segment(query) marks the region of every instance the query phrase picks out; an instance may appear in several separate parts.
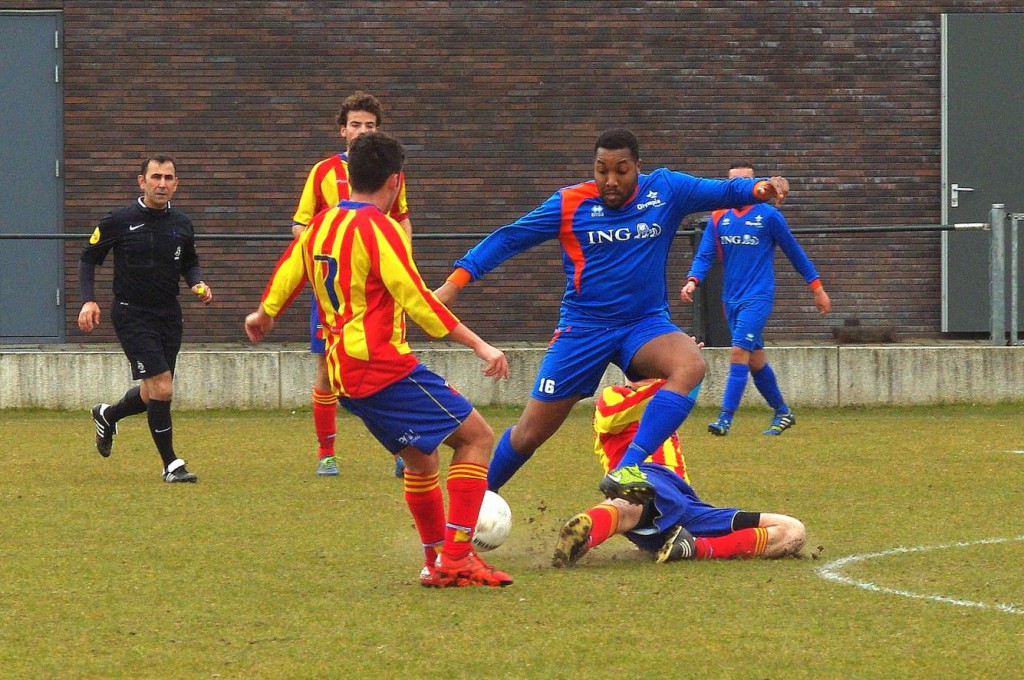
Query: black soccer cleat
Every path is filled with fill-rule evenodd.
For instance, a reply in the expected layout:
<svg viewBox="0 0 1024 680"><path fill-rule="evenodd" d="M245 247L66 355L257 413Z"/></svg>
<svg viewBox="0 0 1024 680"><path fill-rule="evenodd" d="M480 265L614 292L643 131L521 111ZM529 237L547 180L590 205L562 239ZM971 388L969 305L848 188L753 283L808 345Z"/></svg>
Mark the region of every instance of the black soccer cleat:
<svg viewBox="0 0 1024 680"><path fill-rule="evenodd" d="M197 482L197 476L193 473L189 472L183 464L172 471L165 471L163 475L163 480L168 483L193 483Z"/></svg>
<svg viewBox="0 0 1024 680"><path fill-rule="evenodd" d="M689 560L696 559L697 552L696 549L695 539L682 525L676 526L663 546L659 551L656 559L657 563L662 563L683 560Z"/></svg>
<svg viewBox="0 0 1024 680"><path fill-rule="evenodd" d="M108 423L105 417L105 413L109 406L107 403L96 404L92 408L92 418L94 422L96 433L95 443L97 449L101 456L108 457L111 455L113 437L117 432L117 428L116 423L112 424Z"/></svg>

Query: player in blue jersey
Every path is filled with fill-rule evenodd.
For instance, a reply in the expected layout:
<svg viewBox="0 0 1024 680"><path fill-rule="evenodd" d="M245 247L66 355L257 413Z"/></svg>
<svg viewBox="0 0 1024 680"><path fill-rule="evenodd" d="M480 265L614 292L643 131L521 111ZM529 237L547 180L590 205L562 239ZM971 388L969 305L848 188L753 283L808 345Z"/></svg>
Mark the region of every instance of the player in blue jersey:
<svg viewBox="0 0 1024 680"><path fill-rule="evenodd" d="M775 287L774 256L777 245L813 291L815 305L822 316L831 310L830 299L822 285L816 269L790 231L781 212L772 206L763 204L716 211L711 216L696 253L680 297L684 303L692 303L694 290L704 278L716 258L723 261L723 283L722 300L731 335L730 371L726 383L719 418L707 426L710 432L721 437L727 434L746 387L748 375L775 413L764 435L778 435L796 423L795 416L786 404L764 350L763 331L772 310ZM730 167L728 178L754 178L754 169L749 163L741 163Z"/></svg>
<svg viewBox="0 0 1024 680"><path fill-rule="evenodd" d="M659 378L666 381L645 412L633 442L616 467L601 480L600 489L607 496L642 502L652 496L651 485L637 465L674 433L695 404L688 394L704 377L705 363L695 342L670 321L665 278L668 252L681 220L689 213L785 198L790 187L784 178L715 180L697 178L663 168L642 175L638 140L628 129L613 129L602 133L595 144L594 179L560 189L535 210L489 235L455 263L457 268L436 293L446 305L454 301L462 285L479 279L509 258L543 242L558 238L563 252L563 265L567 280L556 331L543 360L530 397L517 423L504 432L495 449L488 475L489 489L498 491L546 440L556 432L576 402L593 394L610 362L622 368L630 379Z"/></svg>

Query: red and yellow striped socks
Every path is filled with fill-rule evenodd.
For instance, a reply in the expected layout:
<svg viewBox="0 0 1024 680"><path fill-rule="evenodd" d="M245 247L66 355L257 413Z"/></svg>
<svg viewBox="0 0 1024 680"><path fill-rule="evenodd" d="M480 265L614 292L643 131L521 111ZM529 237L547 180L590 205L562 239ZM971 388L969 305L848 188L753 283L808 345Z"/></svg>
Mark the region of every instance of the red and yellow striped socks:
<svg viewBox="0 0 1024 680"><path fill-rule="evenodd" d="M480 507L487 488L487 466L470 463L456 463L449 468L446 485L448 493L449 505L443 550L446 555L457 560L469 553L472 547L471 540L479 514Z"/></svg>
<svg viewBox="0 0 1024 680"><path fill-rule="evenodd" d="M445 537L445 515L443 495L439 483L439 474L419 475L405 470L404 475L404 496L415 523L423 545L425 556L425 563L432 566L437 555L437 549L443 544Z"/></svg>
<svg viewBox="0 0 1024 680"><path fill-rule="evenodd" d="M598 546L616 533L618 527L619 515L619 511L614 505L604 504L600 504L588 510L586 514L590 516L593 522L588 543L589 549Z"/></svg>
<svg viewBox="0 0 1024 680"><path fill-rule="evenodd" d="M319 447L319 458L322 459L326 457L335 455L334 445L336 430L337 396L331 392L321 392L314 388L312 398L312 408L315 431Z"/></svg>
<svg viewBox="0 0 1024 680"><path fill-rule="evenodd" d="M696 559L754 558L763 555L767 547L768 537L767 529L759 527L739 530L720 537L699 537L695 539L696 547Z"/></svg>

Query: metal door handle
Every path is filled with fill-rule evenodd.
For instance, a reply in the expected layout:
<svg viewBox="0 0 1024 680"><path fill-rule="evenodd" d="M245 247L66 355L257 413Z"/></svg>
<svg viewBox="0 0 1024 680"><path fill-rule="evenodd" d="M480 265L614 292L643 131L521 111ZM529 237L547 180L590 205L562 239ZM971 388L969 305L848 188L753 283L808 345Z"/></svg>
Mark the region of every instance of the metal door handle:
<svg viewBox="0 0 1024 680"><path fill-rule="evenodd" d="M961 186L956 183L952 183L950 189L951 196L950 197L951 202L950 205L955 208L959 206L959 192L974 192L973 188Z"/></svg>

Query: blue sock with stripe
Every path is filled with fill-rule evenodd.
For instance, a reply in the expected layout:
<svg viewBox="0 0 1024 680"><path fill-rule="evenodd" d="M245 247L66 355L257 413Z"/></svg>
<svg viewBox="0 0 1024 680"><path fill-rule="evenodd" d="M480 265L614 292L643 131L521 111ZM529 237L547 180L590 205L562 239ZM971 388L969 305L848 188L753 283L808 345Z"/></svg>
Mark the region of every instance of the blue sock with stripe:
<svg viewBox="0 0 1024 680"><path fill-rule="evenodd" d="M645 410L633 441L627 449L616 468L639 464L652 452L657 450L678 428L689 414L695 404L695 400L689 396L670 391L663 388L653 396Z"/></svg>
<svg viewBox="0 0 1024 680"><path fill-rule="evenodd" d="M490 462L487 475L488 489L496 492L513 477L516 473L529 459L534 453L520 454L513 449L510 440L512 427L508 427L500 438Z"/></svg>

